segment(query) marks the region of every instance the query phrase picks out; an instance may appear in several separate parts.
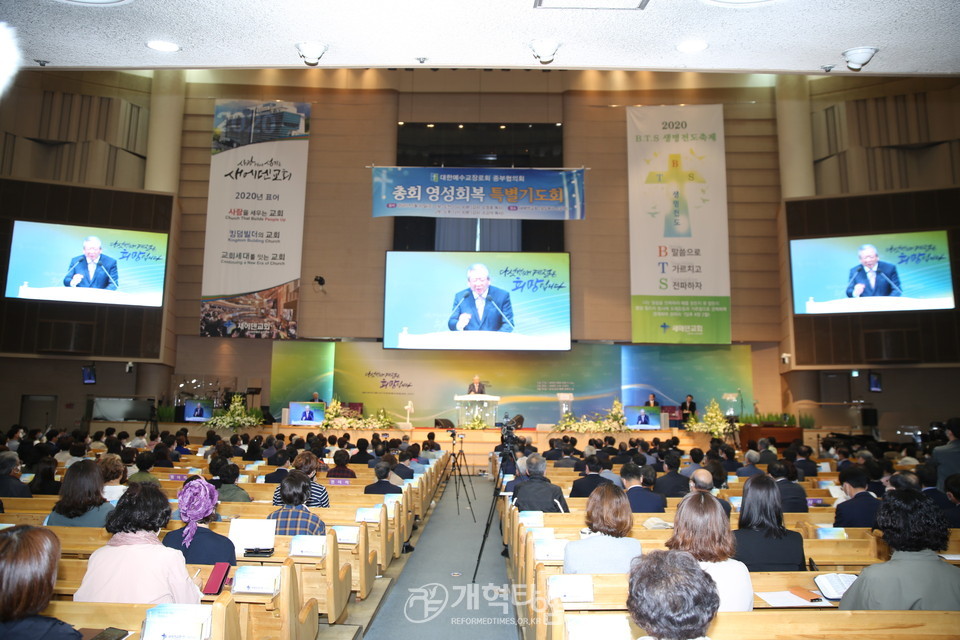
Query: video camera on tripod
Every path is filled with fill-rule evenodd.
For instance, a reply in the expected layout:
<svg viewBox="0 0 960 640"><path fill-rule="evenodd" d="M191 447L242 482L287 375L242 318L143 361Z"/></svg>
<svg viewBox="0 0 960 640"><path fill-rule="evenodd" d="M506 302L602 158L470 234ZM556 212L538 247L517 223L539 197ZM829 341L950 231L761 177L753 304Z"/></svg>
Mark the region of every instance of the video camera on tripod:
<svg viewBox="0 0 960 640"><path fill-rule="evenodd" d="M524 420L523 416L519 414L510 420L509 414L505 414L501 429L501 434L505 450L508 446L512 450L519 443L519 439L515 432L516 428L522 428Z"/></svg>

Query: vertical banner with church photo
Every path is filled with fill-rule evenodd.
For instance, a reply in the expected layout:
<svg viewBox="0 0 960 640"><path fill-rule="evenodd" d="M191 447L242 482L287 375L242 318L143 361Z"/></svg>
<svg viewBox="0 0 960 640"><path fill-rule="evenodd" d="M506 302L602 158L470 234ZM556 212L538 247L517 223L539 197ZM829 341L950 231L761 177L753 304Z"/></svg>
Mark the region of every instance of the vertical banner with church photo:
<svg viewBox="0 0 960 640"><path fill-rule="evenodd" d="M281 339L296 338L307 169L310 103L221 100L215 106L202 283L201 336Z"/></svg>
<svg viewBox="0 0 960 640"><path fill-rule="evenodd" d="M626 108L628 141L632 341L638 343L728 344L731 340L730 290L727 200L722 105L631 107Z"/></svg>

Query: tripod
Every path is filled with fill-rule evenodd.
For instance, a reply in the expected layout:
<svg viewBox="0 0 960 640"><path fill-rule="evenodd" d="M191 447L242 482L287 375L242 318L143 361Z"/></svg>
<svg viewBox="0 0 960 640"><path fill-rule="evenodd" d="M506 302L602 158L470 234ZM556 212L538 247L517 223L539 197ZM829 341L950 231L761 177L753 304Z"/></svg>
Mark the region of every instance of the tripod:
<svg viewBox="0 0 960 640"><path fill-rule="evenodd" d="M493 493L479 552L473 576L471 582L475 583L484 547L488 537L493 517L496 511L496 506L500 491L497 480L502 475L499 470L503 468L504 462L509 461L513 461L515 468L516 462L515 444L505 445L503 449L500 453L500 463L497 475L493 480Z"/></svg>
<svg viewBox="0 0 960 640"><path fill-rule="evenodd" d="M149 415L148 419L144 422L144 427L148 434L151 435L159 432L157 410L155 404L151 400Z"/></svg>
<svg viewBox="0 0 960 640"><path fill-rule="evenodd" d="M469 469L463 449L463 441L460 442L460 450L456 452L456 434L455 432L450 435L453 441L454 454L447 461L448 465L452 460L452 466L450 474L454 481L458 515L460 515L460 504L459 502L461 485L474 521L476 523L476 517L472 507L472 503L469 495L464 477L463 469L466 468L468 478L469 476ZM446 474L446 463L441 475ZM473 490L472 477L470 480L470 488ZM474 499L476 497L474 490Z"/></svg>

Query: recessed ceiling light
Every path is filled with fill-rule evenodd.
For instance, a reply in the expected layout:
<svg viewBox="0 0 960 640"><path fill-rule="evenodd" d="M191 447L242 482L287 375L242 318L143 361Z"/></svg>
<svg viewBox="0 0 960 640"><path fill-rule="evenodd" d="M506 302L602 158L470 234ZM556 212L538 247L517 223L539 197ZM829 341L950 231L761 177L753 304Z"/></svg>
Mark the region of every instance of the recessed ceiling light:
<svg viewBox="0 0 960 640"><path fill-rule="evenodd" d="M151 40L146 43L147 47L155 51L169 53L181 51L181 47L175 43L161 40Z"/></svg>
<svg viewBox="0 0 960 640"><path fill-rule="evenodd" d="M705 41L698 39L690 39L679 43L676 47L677 50L683 53L696 53L704 50L709 46Z"/></svg>

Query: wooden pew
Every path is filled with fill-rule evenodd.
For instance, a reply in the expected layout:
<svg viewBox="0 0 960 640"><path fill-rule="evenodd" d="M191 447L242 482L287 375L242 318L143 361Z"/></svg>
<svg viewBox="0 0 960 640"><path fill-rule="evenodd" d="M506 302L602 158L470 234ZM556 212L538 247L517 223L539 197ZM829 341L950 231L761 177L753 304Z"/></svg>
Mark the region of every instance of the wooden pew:
<svg viewBox="0 0 960 640"><path fill-rule="evenodd" d="M713 640L794 640L798 638L850 640L955 640L960 619L960 612L928 611L872 611L806 610L801 609L718 613L706 634ZM565 610L565 604L556 599L550 605L549 640L578 640L595 637L598 632L602 633L605 640L631 640L646 634L631 622L627 613L594 613ZM590 636L582 634L584 628L594 631ZM575 627L574 622L582 622Z"/></svg>
<svg viewBox="0 0 960 640"><path fill-rule="evenodd" d="M79 603L71 601L51 601L41 614L59 619L77 628L101 629L113 626L139 635L147 611L155 605L144 604L90 603ZM237 606L229 592L224 592L213 601L211 640L231 640L241 637L241 632Z"/></svg>

